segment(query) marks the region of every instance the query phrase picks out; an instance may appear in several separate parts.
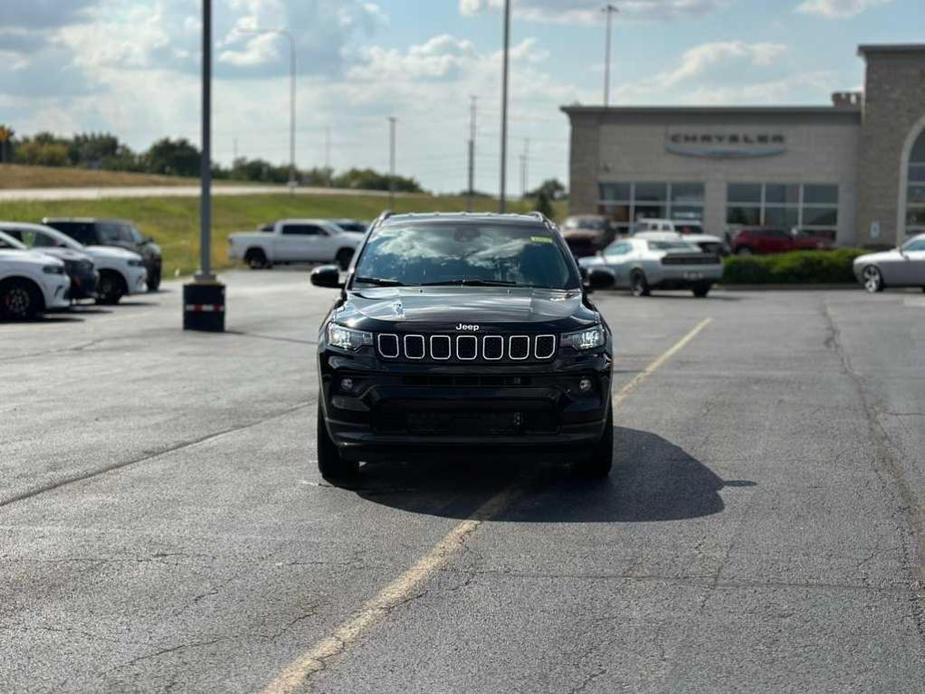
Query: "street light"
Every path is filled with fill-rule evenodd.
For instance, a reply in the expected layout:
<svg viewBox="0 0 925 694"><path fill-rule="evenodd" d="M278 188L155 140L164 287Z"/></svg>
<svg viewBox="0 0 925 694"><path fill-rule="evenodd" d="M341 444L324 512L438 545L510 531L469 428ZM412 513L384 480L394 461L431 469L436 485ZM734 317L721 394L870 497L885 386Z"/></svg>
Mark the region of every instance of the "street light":
<svg viewBox="0 0 925 694"><path fill-rule="evenodd" d="M508 103L509 59L510 25L510 0L505 0L504 9L503 52L502 83L501 132L500 155L501 159L499 212L503 214L506 210L506 183L507 149Z"/></svg>
<svg viewBox="0 0 925 694"><path fill-rule="evenodd" d="M288 30L282 29L238 29L239 33L256 34L269 34L283 36L288 40L290 51L290 171L289 184L291 190L296 186L295 142L296 132L296 77L297 67L296 44L293 36Z"/></svg>
<svg viewBox="0 0 925 694"><path fill-rule="evenodd" d="M604 108L609 106L610 77L611 55L612 14L619 12L618 8L614 5L609 3L603 7L601 11L606 13L606 28L605 51L605 67L604 90Z"/></svg>

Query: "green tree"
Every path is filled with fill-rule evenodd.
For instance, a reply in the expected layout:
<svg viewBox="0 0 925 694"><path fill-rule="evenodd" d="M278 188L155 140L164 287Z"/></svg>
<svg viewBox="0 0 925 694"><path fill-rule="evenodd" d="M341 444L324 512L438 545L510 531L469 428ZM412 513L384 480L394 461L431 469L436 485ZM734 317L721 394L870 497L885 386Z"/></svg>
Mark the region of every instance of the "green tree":
<svg viewBox="0 0 925 694"><path fill-rule="evenodd" d="M158 174L194 177L199 175L201 157L199 149L185 139L172 140L167 137L154 143L151 147L143 156L143 165L146 172Z"/></svg>
<svg viewBox="0 0 925 694"><path fill-rule="evenodd" d="M567 196L567 191L564 185L557 179L553 178L545 180L537 189L528 193L526 197L538 197L542 191L550 201L562 199Z"/></svg>
<svg viewBox="0 0 925 694"><path fill-rule="evenodd" d="M555 218L555 213L548 195L545 191L541 188L536 198L535 209L551 220Z"/></svg>
<svg viewBox="0 0 925 694"><path fill-rule="evenodd" d="M14 160L18 163L29 165L59 167L69 166L70 162L68 155L68 147L65 143L42 141L35 139L27 139L17 145L15 152Z"/></svg>

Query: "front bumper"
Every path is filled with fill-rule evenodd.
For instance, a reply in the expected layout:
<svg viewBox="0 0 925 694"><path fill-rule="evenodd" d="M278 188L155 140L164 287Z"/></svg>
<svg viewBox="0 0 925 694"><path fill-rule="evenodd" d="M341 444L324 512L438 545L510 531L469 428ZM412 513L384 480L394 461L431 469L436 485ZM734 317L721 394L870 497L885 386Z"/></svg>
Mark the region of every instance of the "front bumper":
<svg viewBox="0 0 925 694"><path fill-rule="evenodd" d="M557 455L591 445L601 438L610 400L611 358L604 352L538 365L455 366L426 364L381 364L375 358L365 359L322 350L319 362L323 414L331 437L345 458L369 460L396 456L438 455L442 459L470 453L473 448L505 455L520 454L535 458ZM579 382L588 378L592 389L582 393Z"/></svg>
<svg viewBox="0 0 925 694"><path fill-rule="evenodd" d="M147 269L143 266L139 267L130 265L126 279L128 289L126 293L130 294L147 293Z"/></svg>
<svg viewBox="0 0 925 694"><path fill-rule="evenodd" d="M88 273L75 273L70 276L71 281L70 286L69 297L71 300L90 299L97 297L97 288L99 280L99 275L96 271Z"/></svg>
<svg viewBox="0 0 925 694"><path fill-rule="evenodd" d="M46 279L42 287L44 297L44 301L46 310L66 309L70 307L70 278L66 275L54 275L52 279Z"/></svg>

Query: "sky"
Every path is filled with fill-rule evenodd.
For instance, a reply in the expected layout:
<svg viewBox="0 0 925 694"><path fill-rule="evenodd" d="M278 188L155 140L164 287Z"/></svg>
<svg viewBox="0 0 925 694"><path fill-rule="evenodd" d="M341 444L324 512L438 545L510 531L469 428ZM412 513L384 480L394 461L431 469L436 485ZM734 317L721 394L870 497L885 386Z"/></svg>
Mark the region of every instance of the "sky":
<svg viewBox="0 0 925 694"><path fill-rule="evenodd" d="M443 193L465 189L471 97L477 97L476 180L479 190L499 191L502 0L215 0L214 159L226 164L236 155L286 162L289 149L289 43L284 36L254 30L287 29L294 38L297 56L297 161L299 166L370 167L387 171L389 160L388 117L397 117L397 173L417 178L428 189ZM828 104L831 91L860 89L864 65L855 53L859 43L913 43L925 41L925 0L614 0L611 103L615 105ZM24 135L46 130L62 133L110 131L138 150L163 137L185 137L198 144L201 4L193 0L0 0L0 120ZM512 0L508 193L521 193L525 155L528 188L551 176L567 182L569 121L559 108L566 104L600 105L603 101L605 23L599 0Z"/></svg>

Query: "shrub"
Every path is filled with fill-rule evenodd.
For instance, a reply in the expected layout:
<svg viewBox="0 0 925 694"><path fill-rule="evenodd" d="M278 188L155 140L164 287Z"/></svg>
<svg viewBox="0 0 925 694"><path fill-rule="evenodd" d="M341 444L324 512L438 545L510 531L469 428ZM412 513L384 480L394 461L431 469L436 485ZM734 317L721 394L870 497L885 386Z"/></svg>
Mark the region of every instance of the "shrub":
<svg viewBox="0 0 925 694"><path fill-rule="evenodd" d="M723 277L723 284L829 284L854 283L856 279L853 273L852 265L855 258L867 252L861 249L843 248L830 251L799 251L774 255L756 256L734 256L726 259Z"/></svg>

